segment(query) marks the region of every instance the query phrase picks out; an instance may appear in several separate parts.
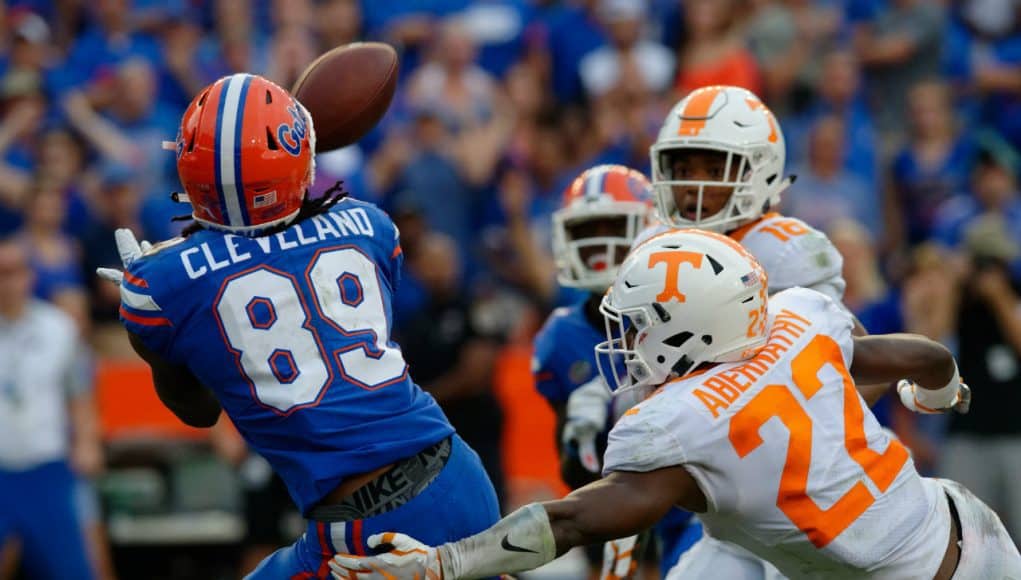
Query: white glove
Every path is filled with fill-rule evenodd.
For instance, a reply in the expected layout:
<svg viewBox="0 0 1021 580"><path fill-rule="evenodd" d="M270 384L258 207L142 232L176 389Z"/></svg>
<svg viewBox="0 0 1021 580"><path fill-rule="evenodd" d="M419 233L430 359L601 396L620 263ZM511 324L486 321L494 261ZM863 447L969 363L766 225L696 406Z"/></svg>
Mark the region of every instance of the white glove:
<svg viewBox="0 0 1021 580"><path fill-rule="evenodd" d="M608 541L604 545L602 571L599 580L621 580L632 577L637 568L635 549L637 545L638 535Z"/></svg>
<svg viewBox="0 0 1021 580"><path fill-rule="evenodd" d="M923 389L914 382L906 379L899 381L897 385L897 391L904 406L914 412L924 414L937 414L952 410L964 415L969 411L971 399L971 389L957 377L946 387L937 391Z"/></svg>
<svg viewBox="0 0 1021 580"><path fill-rule="evenodd" d="M566 445L573 441L577 444L582 465L591 473L599 473L601 469L600 462L596 448L596 436L605 429L608 415L608 404L612 395L600 376L598 376L573 391L568 400L566 412L566 420L562 436L562 443Z"/></svg>
<svg viewBox="0 0 1021 580"><path fill-rule="evenodd" d="M139 242L132 231L126 228L120 228L115 231L115 239L124 270L128 269L131 264L145 252L151 249L152 245L147 241ZM97 268L96 273L102 278L119 285L121 284L123 277L123 271L112 268Z"/></svg>
<svg viewBox="0 0 1021 580"><path fill-rule="evenodd" d="M418 578L424 580L443 580L445 575L439 550L434 547L430 547L407 535L399 533L388 532L370 536L365 544L371 549L388 545L393 547L390 551L378 555L365 557L346 554L336 554L329 563L333 577L340 580L385 580Z"/></svg>

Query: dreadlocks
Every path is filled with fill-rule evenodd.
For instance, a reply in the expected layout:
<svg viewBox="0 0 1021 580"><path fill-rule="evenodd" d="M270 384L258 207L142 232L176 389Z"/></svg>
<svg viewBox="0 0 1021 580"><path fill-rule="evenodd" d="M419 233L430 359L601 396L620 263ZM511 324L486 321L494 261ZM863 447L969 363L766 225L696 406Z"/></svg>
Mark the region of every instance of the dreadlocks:
<svg viewBox="0 0 1021 580"><path fill-rule="evenodd" d="M292 225L314 216L324 214L349 194L343 187L343 181L338 181L324 192L322 196L314 199L310 199L308 190L305 192L301 206L294 219L271 227L260 233L258 237L271 235L285 230ZM181 232L181 237L187 237L205 227L198 221L194 221ZM172 221L191 220L191 214L173 217Z"/></svg>

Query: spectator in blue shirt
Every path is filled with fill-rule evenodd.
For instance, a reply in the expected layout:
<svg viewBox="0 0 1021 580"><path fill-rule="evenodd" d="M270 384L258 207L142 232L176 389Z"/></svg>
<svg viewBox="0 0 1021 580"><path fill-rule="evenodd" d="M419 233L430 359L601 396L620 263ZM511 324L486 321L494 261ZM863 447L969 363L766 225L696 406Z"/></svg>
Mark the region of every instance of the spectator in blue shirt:
<svg viewBox="0 0 1021 580"><path fill-rule="evenodd" d="M851 50L840 48L828 52L823 58L816 100L805 112L789 122L783 122L787 139L789 159L796 163L803 162L806 154L810 129L819 118L825 115L837 115L842 119L845 131L843 147L844 153L844 167L851 173L856 175L871 187L878 189L879 185L877 165L877 139L872 116L861 90L861 75L857 59Z"/></svg>
<svg viewBox="0 0 1021 580"><path fill-rule="evenodd" d="M501 79L507 72L523 55L526 43L526 30L531 24L534 17L534 9L527 0L475 0L459 15L459 19L470 32L479 48L478 63L484 70Z"/></svg>
<svg viewBox="0 0 1021 580"><path fill-rule="evenodd" d="M26 222L24 227L15 239L22 245L35 275L34 294L36 298L53 303L74 319L79 329L84 332L88 327L88 304L79 263L82 258L77 244L61 231L67 209L63 192L41 176L34 187L25 211Z"/></svg>
<svg viewBox="0 0 1021 580"><path fill-rule="evenodd" d="M891 170L892 183L885 206L888 232L896 245L900 242L915 245L927 239L931 234L936 208L952 195L966 189L974 155L973 143L968 134L962 134L955 124L948 87L940 81L928 81L914 86L908 94L908 113L911 129L910 141L895 158Z"/></svg>
<svg viewBox="0 0 1021 580"><path fill-rule="evenodd" d="M952 19L944 46L944 68L951 79L977 98L972 98L965 112L977 117L978 123L995 128L1016 148L1021 148L1021 35L1017 23L1016 7L1012 3L964 2L956 18Z"/></svg>
<svg viewBox="0 0 1021 580"><path fill-rule="evenodd" d="M41 100L37 98L30 98L6 103L8 107L0 123L0 236L11 233L21 225L21 210L31 186L32 160L28 156L31 150L28 144L39 128L45 110Z"/></svg>
<svg viewBox="0 0 1021 580"><path fill-rule="evenodd" d="M140 57L152 62L160 62L160 48L155 39L133 29L128 0L99 0L90 6L90 13L94 20L92 24L76 41L69 52L62 76L59 93L78 86L101 95L102 100L112 98L116 90L112 83L117 65L127 60Z"/></svg>
<svg viewBox="0 0 1021 580"><path fill-rule="evenodd" d="M314 19L312 23L318 36L320 54L335 47L357 41L360 37L364 26L362 10L357 0L327 0L317 5Z"/></svg>
<svg viewBox="0 0 1021 580"><path fill-rule="evenodd" d="M607 42L595 13L595 6L599 0L583 0L578 2L560 4L550 9L541 17L542 29L540 43L548 53L550 68L552 88L557 101L561 103L571 103L580 100L583 95L581 80L578 72L581 61L590 52L602 46Z"/></svg>
<svg viewBox="0 0 1021 580"><path fill-rule="evenodd" d="M933 230L934 239L946 247L955 250L960 250L965 240L965 234L970 226L983 216L996 215L1001 217L1006 226L1005 231L1021 247L1021 197L1017 185L1017 172L1020 166L1018 154L1005 143L985 142L982 147L972 172L970 193L963 193L947 200L938 209ZM1015 276L1021 281L1021 259L1011 265Z"/></svg>
<svg viewBox="0 0 1021 580"><path fill-rule="evenodd" d="M882 225L881 202L877 191L862 179L845 168L844 138L846 131L843 120L835 116L825 116L818 119L813 127L809 143L807 164L795 168L794 173L799 177L783 196L783 207L786 213L799 218L819 229L826 229L830 223L842 218L857 220L865 227L873 239L878 239Z"/></svg>
<svg viewBox="0 0 1021 580"><path fill-rule="evenodd" d="M450 129L456 131L486 122L492 113L497 86L494 78L475 63L477 50L470 32L459 18L451 18L442 22L437 29L437 35L431 47L429 60L414 72L408 83L407 99L412 108L427 108L440 116Z"/></svg>
<svg viewBox="0 0 1021 580"><path fill-rule="evenodd" d="M146 204L147 226L157 235L156 240L170 237L176 232L169 227L170 218L181 212L169 201L168 193L177 187L174 156L162 149L161 141L172 139L177 133L178 118L158 102L155 72L151 65L143 59L133 59L123 63L117 68L115 97L104 115L97 113L83 94L73 92L64 102L65 109L72 124L99 153L104 160L128 167L137 173Z"/></svg>

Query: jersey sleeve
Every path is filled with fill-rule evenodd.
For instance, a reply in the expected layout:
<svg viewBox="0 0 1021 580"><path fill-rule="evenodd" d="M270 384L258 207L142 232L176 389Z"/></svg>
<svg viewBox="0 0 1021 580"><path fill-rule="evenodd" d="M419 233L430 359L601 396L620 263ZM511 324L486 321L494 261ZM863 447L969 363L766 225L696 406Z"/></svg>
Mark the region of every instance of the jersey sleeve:
<svg viewBox="0 0 1021 580"><path fill-rule="evenodd" d="M656 398L651 398L626 412L618 421L609 432L608 444L604 457L603 476L615 471L645 472L686 463L688 459L684 448L670 430L672 419L668 410L660 409Z"/></svg>
<svg viewBox="0 0 1021 580"><path fill-rule="evenodd" d="M400 232L396 225L390 222L393 227L393 234L392 238L393 242L390 252L389 269L390 267L390 276L394 291L399 287L404 257L402 248L400 242Z"/></svg>
<svg viewBox="0 0 1021 580"><path fill-rule="evenodd" d="M570 388L564 383L555 363L556 339L548 326L540 330L534 339L531 363L531 369L537 390L551 405L566 404L570 393Z"/></svg>
<svg viewBox="0 0 1021 580"><path fill-rule="evenodd" d="M396 292L400 282L402 268L404 259L399 230L389 215L383 210L371 203L346 198L345 204L341 204L336 207L343 209L353 204L364 209L368 214L375 230L374 238L381 248L382 255L379 260L378 265L384 272L386 279L390 282L392 290Z"/></svg>
<svg viewBox="0 0 1021 580"><path fill-rule="evenodd" d="M152 257L145 257L135 261L125 270L120 289L121 302L119 312L121 321L129 332L139 337L148 349L163 356L168 356L174 332L173 323L160 303L165 301L156 295L161 278L156 274L155 261Z"/></svg>
<svg viewBox="0 0 1021 580"><path fill-rule="evenodd" d="M842 302L846 284L842 276L843 259L839 252L826 235L798 220L794 220L807 231L803 234L791 237L787 240L769 239L770 233L762 231L755 233L760 240L748 240L752 244L763 245L762 250L751 246L749 249L763 265L769 278L769 289L771 293L799 286L813 289L826 295L838 302Z"/></svg>

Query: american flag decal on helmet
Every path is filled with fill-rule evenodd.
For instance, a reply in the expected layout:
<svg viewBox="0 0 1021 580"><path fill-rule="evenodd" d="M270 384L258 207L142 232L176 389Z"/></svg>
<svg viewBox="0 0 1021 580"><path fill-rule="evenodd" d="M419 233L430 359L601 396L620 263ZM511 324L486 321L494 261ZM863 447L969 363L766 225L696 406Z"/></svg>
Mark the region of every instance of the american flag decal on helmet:
<svg viewBox="0 0 1021 580"><path fill-rule="evenodd" d="M753 287L757 283L759 279L755 272L751 272L742 276L741 280L745 287Z"/></svg>
<svg viewBox="0 0 1021 580"><path fill-rule="evenodd" d="M277 194L276 190L256 195L253 199L253 208L260 208L270 205L275 204L277 200Z"/></svg>

